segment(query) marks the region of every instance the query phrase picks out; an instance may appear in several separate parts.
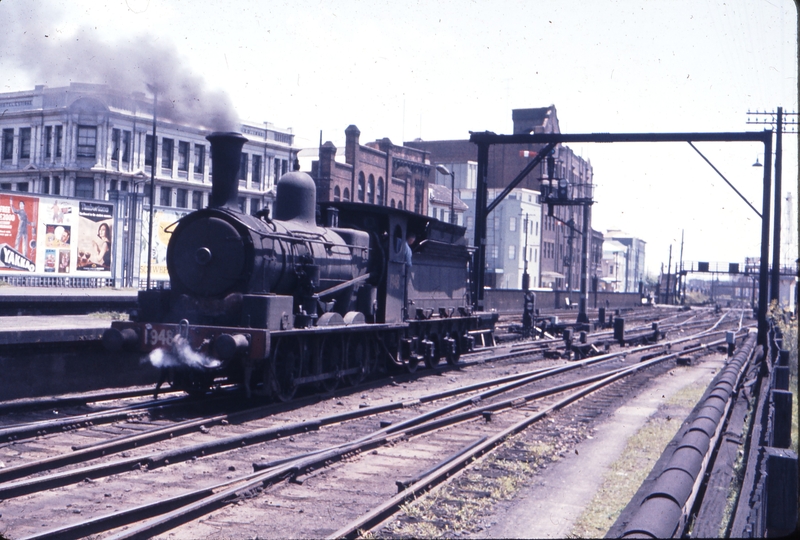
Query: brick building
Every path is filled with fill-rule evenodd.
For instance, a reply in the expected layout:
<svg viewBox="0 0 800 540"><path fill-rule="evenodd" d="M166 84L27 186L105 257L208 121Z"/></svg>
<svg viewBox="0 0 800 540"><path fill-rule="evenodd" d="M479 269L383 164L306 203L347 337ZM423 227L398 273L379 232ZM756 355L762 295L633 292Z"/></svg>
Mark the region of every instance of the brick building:
<svg viewBox="0 0 800 540"><path fill-rule="evenodd" d="M345 129L346 141L344 152L344 162L335 160L338 149L329 140L320 147L318 160L312 162L311 175L317 185L317 197L319 201L329 201L346 200L408 210L429 216L430 184L434 183L435 168L431 165L428 152L412 148L395 145L387 138L362 145L359 140L360 131L354 124Z"/></svg>
<svg viewBox="0 0 800 540"><path fill-rule="evenodd" d="M576 290L580 285L580 265L581 231L585 213L583 206L554 206L552 216L548 215L547 208L542 209L538 253L533 254L539 261L539 275L535 282L541 287ZM531 160L537 156L543 145L536 144L490 145L487 176L490 198L508 185ZM554 151L555 164L554 179L567 179L571 198L591 198L593 191L593 171L591 163L578 156L568 147L559 144ZM431 163L449 166L475 164L477 160L477 146L468 140L429 141L415 140L404 145L430 153ZM560 133L556 109L551 107L512 110L513 134L532 133ZM491 245L496 218L490 215L487 225L487 272L485 282L487 286L504 287L505 263L496 265L490 258L495 249ZM467 175L456 176L456 193L473 208L466 220L470 240L474 239L474 180ZM546 162L543 162L519 183L517 190L541 193L543 179L549 182ZM600 264L602 248L593 244L603 235L592 229L589 222L590 278L601 274ZM503 202L494 212L502 212Z"/></svg>

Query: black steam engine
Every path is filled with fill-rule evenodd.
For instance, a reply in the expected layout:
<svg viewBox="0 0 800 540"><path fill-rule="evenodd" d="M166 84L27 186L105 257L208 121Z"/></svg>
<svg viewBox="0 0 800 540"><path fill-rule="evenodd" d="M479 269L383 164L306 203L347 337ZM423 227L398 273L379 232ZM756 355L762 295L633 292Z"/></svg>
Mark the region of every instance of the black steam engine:
<svg viewBox="0 0 800 540"><path fill-rule="evenodd" d="M235 133L210 134L213 182L209 207L184 216L174 228L166 256L171 288L141 291L134 322L114 322L102 338L109 350L135 350L145 353L171 385L198 394L224 381L243 384L248 394L253 390L289 400L301 385L318 385L330 391L343 381L355 385L371 373L399 366L414 372L420 363L433 367L442 361L457 364L460 354L489 339L497 317L492 313L472 313L469 306L468 267L470 256L463 228L413 213L379 206L341 202L316 204L316 185L308 174L297 172L287 173L278 181L274 215L244 215L238 208L238 166L245 138Z"/></svg>

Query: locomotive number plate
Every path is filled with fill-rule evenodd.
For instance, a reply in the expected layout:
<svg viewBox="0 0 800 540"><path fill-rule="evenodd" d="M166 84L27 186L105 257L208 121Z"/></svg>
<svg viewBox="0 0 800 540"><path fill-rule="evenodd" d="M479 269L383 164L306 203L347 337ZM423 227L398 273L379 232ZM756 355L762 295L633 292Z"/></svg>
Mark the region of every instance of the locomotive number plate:
<svg viewBox="0 0 800 540"><path fill-rule="evenodd" d="M172 345L175 333L172 329L160 328L152 328L150 329L146 329L144 333L144 345L154 347Z"/></svg>

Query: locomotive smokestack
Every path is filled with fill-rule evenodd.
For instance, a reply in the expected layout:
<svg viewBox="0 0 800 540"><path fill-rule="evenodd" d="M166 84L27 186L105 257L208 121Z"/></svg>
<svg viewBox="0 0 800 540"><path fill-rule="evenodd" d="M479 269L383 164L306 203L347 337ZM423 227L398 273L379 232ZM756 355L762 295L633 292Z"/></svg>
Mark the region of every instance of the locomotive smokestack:
<svg viewBox="0 0 800 540"><path fill-rule="evenodd" d="M232 132L214 132L205 138L211 143L212 177L212 190L209 203L209 207L225 207L238 210L238 176L243 145L249 140L238 133Z"/></svg>

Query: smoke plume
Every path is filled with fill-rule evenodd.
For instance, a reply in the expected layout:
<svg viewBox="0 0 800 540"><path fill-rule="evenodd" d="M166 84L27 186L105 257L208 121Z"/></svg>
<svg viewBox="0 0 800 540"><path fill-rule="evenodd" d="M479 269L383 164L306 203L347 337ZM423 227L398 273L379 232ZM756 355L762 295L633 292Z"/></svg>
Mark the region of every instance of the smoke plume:
<svg viewBox="0 0 800 540"><path fill-rule="evenodd" d="M0 63L0 69L16 68L24 71L36 80L36 84L45 84L52 87L77 82L107 84L112 90L123 93L142 92L148 95L158 94L158 115L178 122L223 131L240 131L240 122L229 97L223 92L210 89L202 77L191 70L174 45L163 36L144 35L120 38L111 42L100 39L98 29L80 25L73 32L57 5L18 1L3 3L1 15L4 29L0 36L0 49L3 53Z"/></svg>

